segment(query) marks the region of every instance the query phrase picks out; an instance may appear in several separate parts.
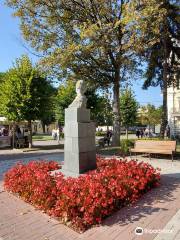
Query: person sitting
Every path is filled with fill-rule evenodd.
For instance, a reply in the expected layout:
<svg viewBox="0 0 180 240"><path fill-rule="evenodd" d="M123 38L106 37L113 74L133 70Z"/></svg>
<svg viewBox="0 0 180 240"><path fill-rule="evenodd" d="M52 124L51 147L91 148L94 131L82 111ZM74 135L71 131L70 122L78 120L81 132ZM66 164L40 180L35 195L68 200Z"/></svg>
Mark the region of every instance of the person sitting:
<svg viewBox="0 0 180 240"><path fill-rule="evenodd" d="M16 132L16 136L18 140L19 139L23 137L23 136L19 127L18 127Z"/></svg>

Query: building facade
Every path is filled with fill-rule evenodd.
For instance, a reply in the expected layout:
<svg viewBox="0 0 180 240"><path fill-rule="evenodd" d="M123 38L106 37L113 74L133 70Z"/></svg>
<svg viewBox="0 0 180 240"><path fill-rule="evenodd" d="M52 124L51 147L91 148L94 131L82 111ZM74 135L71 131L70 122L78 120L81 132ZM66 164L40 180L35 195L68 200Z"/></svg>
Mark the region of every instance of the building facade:
<svg viewBox="0 0 180 240"><path fill-rule="evenodd" d="M178 87L169 87L168 90L168 97L167 99L168 103L168 125L169 123L171 137L179 138L180 140L180 85L176 86Z"/></svg>

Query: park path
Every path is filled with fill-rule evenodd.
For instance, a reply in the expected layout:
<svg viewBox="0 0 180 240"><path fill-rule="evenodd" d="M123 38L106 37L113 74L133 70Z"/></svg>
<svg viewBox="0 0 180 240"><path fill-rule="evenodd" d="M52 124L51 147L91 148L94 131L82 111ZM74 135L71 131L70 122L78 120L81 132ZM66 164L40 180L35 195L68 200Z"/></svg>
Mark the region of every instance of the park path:
<svg viewBox="0 0 180 240"><path fill-rule="evenodd" d="M0 240L77 240L95 240L119 240L123 239L130 240L180 240L180 210L180 177L178 173L180 170L180 162L176 160L173 164L168 160L154 160L153 165L157 165L162 167L162 182L160 187L152 190L143 196L137 203L132 206L125 207L105 220L102 225L94 227L81 234L77 233L48 216L15 196L4 191L2 185L2 170L0 174ZM7 164L14 164L16 160L6 160L4 161L0 161L0 169L2 169L5 164L4 171L7 169ZM135 230L138 226L144 229L144 234L140 236L135 235ZM152 230L157 230L170 229L171 233L152 233ZM31 159L25 159L25 161L29 161ZM47 155L47 160L49 160Z"/></svg>

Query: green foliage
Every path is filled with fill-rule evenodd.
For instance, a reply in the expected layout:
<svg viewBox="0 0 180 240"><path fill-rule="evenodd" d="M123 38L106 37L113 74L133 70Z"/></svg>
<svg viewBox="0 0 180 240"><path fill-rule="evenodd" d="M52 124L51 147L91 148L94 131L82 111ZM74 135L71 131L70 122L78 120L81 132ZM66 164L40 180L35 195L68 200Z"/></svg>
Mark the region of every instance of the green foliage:
<svg viewBox="0 0 180 240"><path fill-rule="evenodd" d="M45 93L48 99L47 103L43 107L43 109L41 109L41 113L39 119L40 120L41 120L43 126L45 127L45 125L47 126L56 120L55 115L55 106L56 94L57 92L55 88L54 88L49 82L45 88Z"/></svg>
<svg viewBox="0 0 180 240"><path fill-rule="evenodd" d="M157 108L153 105L149 104L146 106L141 107L141 108L138 115L138 120L141 124L146 125L156 125L161 123L162 109L162 107L159 107Z"/></svg>
<svg viewBox="0 0 180 240"><path fill-rule="evenodd" d="M2 92L2 84L4 80L4 77L5 73L0 72L0 87ZM0 115L2 115L2 110L0 105Z"/></svg>
<svg viewBox="0 0 180 240"><path fill-rule="evenodd" d="M155 86L160 85L162 89L164 86L164 80L163 76L164 68L163 64L168 58L167 65L168 65L167 70L168 74L167 81L167 85L171 85L172 83L176 86L178 78L177 74L179 73L178 69L178 60L180 56L179 47L177 43L178 41L180 20L179 15L180 8L177 0L171 1L173 0L165 0L160 7L165 9L165 14L161 20L160 25L162 30L159 36L159 41L155 43L146 50L147 63L148 63L144 77L145 77L145 81L143 86L144 90L151 86Z"/></svg>
<svg viewBox="0 0 180 240"><path fill-rule="evenodd" d="M99 131L97 133L96 131L96 136L103 137L105 137L107 134L107 132Z"/></svg>
<svg viewBox="0 0 180 240"><path fill-rule="evenodd" d="M123 141L122 139L120 143L121 151L122 153L127 154L129 153L129 149L133 147L134 145L134 141L132 140L127 139L123 139Z"/></svg>
<svg viewBox="0 0 180 240"><path fill-rule="evenodd" d="M76 95L75 87L75 83L71 81L67 81L64 85L61 85L57 91L56 102L56 119L57 119L59 123L63 125L64 123L65 109L71 104L74 99Z"/></svg>
<svg viewBox="0 0 180 240"><path fill-rule="evenodd" d="M4 77L5 73L0 72L0 84L2 84Z"/></svg>
<svg viewBox="0 0 180 240"><path fill-rule="evenodd" d="M168 86L177 86L180 77L179 64L180 54L178 40L179 42L179 27L180 23L179 12L180 11L179 0L163 0L160 9L165 9L165 13L161 19L159 25L160 32L159 37L159 41L156 42L143 51L147 61L147 68L145 74L145 81L142 88L146 89L151 86L156 86L160 85L163 95L163 106L162 110L161 131L160 135L164 139L165 131L168 122L167 111L167 90Z"/></svg>
<svg viewBox="0 0 180 240"><path fill-rule="evenodd" d="M127 89L121 93L120 100L121 119L121 125L127 128L131 126L134 126L137 118L137 112L139 104L137 102L134 96L132 91L128 89Z"/></svg>
<svg viewBox="0 0 180 240"><path fill-rule="evenodd" d="M17 59L13 67L7 71L7 72L4 76L4 81L1 86L3 90L0 93L0 107L2 114L10 120L15 121L28 120L26 121L40 119L44 116L44 112L50 104L49 98L50 94L49 90L51 87L50 83L47 80L43 75L37 68L33 66L30 60L27 56L22 56L21 58Z"/></svg>
<svg viewBox="0 0 180 240"><path fill-rule="evenodd" d="M103 97L105 96L100 96L94 91L88 91L86 95L88 99L87 103L87 107L91 109L91 119L96 122L96 125L100 126L104 126L104 125L108 126L112 125L113 115L112 111L112 107L108 98Z"/></svg>

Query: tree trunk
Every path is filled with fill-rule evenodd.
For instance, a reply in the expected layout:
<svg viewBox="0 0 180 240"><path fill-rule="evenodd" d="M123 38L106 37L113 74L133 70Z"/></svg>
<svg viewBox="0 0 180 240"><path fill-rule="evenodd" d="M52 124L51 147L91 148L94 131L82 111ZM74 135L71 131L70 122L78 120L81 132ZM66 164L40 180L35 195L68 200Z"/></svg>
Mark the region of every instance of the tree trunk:
<svg viewBox="0 0 180 240"><path fill-rule="evenodd" d="M31 120L28 120L28 131L29 137L28 135L29 144L29 148L32 148L32 127Z"/></svg>
<svg viewBox="0 0 180 240"><path fill-rule="evenodd" d="M43 132L45 135L45 125L43 121L42 120L42 126Z"/></svg>
<svg viewBox="0 0 180 240"><path fill-rule="evenodd" d="M128 141L128 126L126 129L126 138Z"/></svg>
<svg viewBox="0 0 180 240"><path fill-rule="evenodd" d="M167 122L167 83L166 86L163 87L163 104L162 115L161 126L160 135L163 139L165 135L165 132L168 120Z"/></svg>
<svg viewBox="0 0 180 240"><path fill-rule="evenodd" d="M163 43L164 51L164 55L163 72L163 90L162 88L163 94L163 106L162 115L161 126L160 135L163 139L165 135L165 133L166 127L168 122L167 119L167 89L168 73L168 58L166 36L164 36Z"/></svg>
<svg viewBox="0 0 180 240"><path fill-rule="evenodd" d="M120 81L119 73L119 69L115 74L115 78L113 88L113 130L112 145L115 146L120 146L120 117L119 100L120 85L119 81Z"/></svg>
<svg viewBox="0 0 180 240"><path fill-rule="evenodd" d="M15 146L15 123L13 123L12 130L12 147L14 150Z"/></svg>

